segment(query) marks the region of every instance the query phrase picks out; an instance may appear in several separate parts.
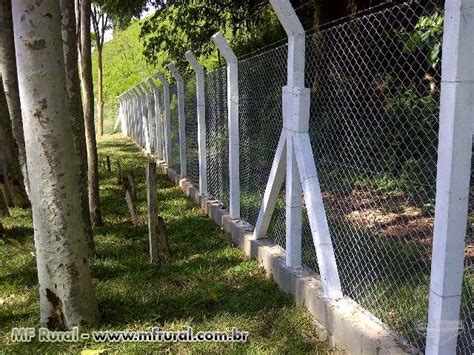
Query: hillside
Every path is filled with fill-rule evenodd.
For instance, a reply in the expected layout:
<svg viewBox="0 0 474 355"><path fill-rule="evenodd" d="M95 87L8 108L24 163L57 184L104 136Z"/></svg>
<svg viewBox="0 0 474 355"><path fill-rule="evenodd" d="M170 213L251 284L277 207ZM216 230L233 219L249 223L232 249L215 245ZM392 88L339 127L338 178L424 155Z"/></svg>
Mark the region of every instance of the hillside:
<svg viewBox="0 0 474 355"><path fill-rule="evenodd" d="M154 66L147 63L142 53L142 44L139 39L140 31L140 21L134 21L126 30L114 33L114 39L104 44L104 86L105 108L104 127L105 133L111 133L117 116L117 96L128 88L138 83L147 77L153 74L156 70ZM97 78L98 74L97 63L97 53L93 53L93 69L95 96L97 99Z"/></svg>

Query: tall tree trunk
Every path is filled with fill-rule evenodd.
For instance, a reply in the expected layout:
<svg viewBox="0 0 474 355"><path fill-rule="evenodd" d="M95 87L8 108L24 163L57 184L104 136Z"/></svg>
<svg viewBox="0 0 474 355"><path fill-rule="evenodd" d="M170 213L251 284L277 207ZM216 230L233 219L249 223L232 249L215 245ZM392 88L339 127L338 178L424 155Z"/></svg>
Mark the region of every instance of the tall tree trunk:
<svg viewBox="0 0 474 355"><path fill-rule="evenodd" d="M27 171L27 165L22 120L20 100L18 90L18 85L16 64L14 44L12 16L11 9L11 0L0 0L0 73L2 73L3 81L11 122L13 136L15 140L18 159L22 175L18 177L21 179L19 187L25 198L29 195L29 185Z"/></svg>
<svg viewBox="0 0 474 355"><path fill-rule="evenodd" d="M89 210L90 208L91 221L94 226L98 226L102 225L102 220L99 193L99 184L98 161L94 120L94 103L91 50L91 34L90 30L91 20L91 0L80 0L81 25L80 40L80 56L82 92L86 138L87 152L88 172Z"/></svg>
<svg viewBox="0 0 474 355"><path fill-rule="evenodd" d="M74 326L92 324L98 321L99 313L88 265L85 229L81 212L80 197L79 165L74 146L73 132L69 112L61 32L60 6L58 0L15 0L13 4L14 26L20 95L23 112L23 121L30 182L40 298L41 323L51 329L69 329Z"/></svg>
<svg viewBox="0 0 474 355"><path fill-rule="evenodd" d="M87 153L85 137L85 131L78 66L78 53L76 29L76 19L74 2L70 0L61 0L60 4L62 20L62 35L64 54L67 89L69 101L69 108L74 138L75 151L79 158L81 204L83 217L85 224L85 230L88 247L88 252L89 256L94 256L94 244L90 216L89 209L87 167Z"/></svg>
<svg viewBox="0 0 474 355"><path fill-rule="evenodd" d="M97 48L98 62L98 87L99 85L98 92L98 116L99 130L99 134L101 137L104 133L104 108L103 85L103 59L102 52L103 48L100 44Z"/></svg>
<svg viewBox="0 0 474 355"><path fill-rule="evenodd" d="M3 184L6 200L9 207L17 206L22 207L29 207L29 201L24 188L22 176L18 159L18 153L14 138L12 133L12 129L10 115L8 108L5 90L1 73L0 74L0 180Z"/></svg>

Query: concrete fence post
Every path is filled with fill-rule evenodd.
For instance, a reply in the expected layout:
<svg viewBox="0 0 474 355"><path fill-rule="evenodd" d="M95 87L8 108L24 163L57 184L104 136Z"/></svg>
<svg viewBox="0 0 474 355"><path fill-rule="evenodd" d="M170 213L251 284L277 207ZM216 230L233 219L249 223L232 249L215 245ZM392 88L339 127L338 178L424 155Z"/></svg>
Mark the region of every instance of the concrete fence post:
<svg viewBox="0 0 474 355"><path fill-rule="evenodd" d="M132 125L131 136L135 143L140 143L137 141L138 123L138 102L139 98L137 93L135 89L135 87L134 87L130 90L132 97L132 106L131 117Z"/></svg>
<svg viewBox="0 0 474 355"><path fill-rule="evenodd" d="M141 146L143 146L142 135L141 136L142 128L142 113L141 106L142 108L141 101L141 94L137 87L134 87L135 97L136 95L135 102L135 126L136 124L135 133L135 142Z"/></svg>
<svg viewBox="0 0 474 355"><path fill-rule="evenodd" d="M187 163L186 140L186 132L185 127L186 123L185 112L185 100L184 85L184 81L181 75L175 66L171 62L167 66L168 70L169 69L176 81L177 89L178 116L179 134L179 142L180 164L180 174L181 178L187 178Z"/></svg>
<svg viewBox="0 0 474 355"><path fill-rule="evenodd" d="M199 190L201 194L208 194L207 169L207 159L206 136L205 107L205 88L204 71L202 67L198 62L192 51L187 51L185 55L188 61L195 72L196 78L196 92L197 114L198 136L198 148L199 170Z"/></svg>
<svg viewBox="0 0 474 355"><path fill-rule="evenodd" d="M150 154L150 143L148 131L147 116L148 112L147 97L145 90L142 87L140 83L138 86L137 84L137 89L140 94L140 102L141 122L141 126L142 128L141 133L142 145L144 148L147 154Z"/></svg>
<svg viewBox="0 0 474 355"><path fill-rule="evenodd" d="M146 103L145 105L147 109L146 112L146 124L148 139L149 146L147 150L147 154L152 154L153 150L154 144L156 137L154 133L155 131L155 122L154 118L155 116L154 95L153 91L147 86L145 82L142 82L141 85L142 88L145 93Z"/></svg>
<svg viewBox="0 0 474 355"><path fill-rule="evenodd" d="M168 168L172 168L172 146L171 137L170 102L170 93L169 82L162 73L158 72L156 75L157 79L161 82L163 86L164 118L164 134L165 158Z"/></svg>
<svg viewBox="0 0 474 355"><path fill-rule="evenodd" d="M213 41L227 62L227 94L229 142L229 169L230 191L230 200L229 213L232 219L240 219L240 178L239 174L240 166L240 160L239 125L239 100L238 77L238 59L230 46L221 33L219 32L212 36Z"/></svg>
<svg viewBox="0 0 474 355"><path fill-rule="evenodd" d="M155 125L154 123L155 129L154 134L156 138L155 143L154 149L156 150L157 156L159 160L163 160L163 136L162 132L163 132L162 126L161 115L161 109L159 101L160 92L158 87L150 76L147 80L153 89L155 106L154 107L154 119Z"/></svg>
<svg viewBox="0 0 474 355"><path fill-rule="evenodd" d="M317 258L320 275L325 297L335 299L342 297L341 286L331 238L309 136L310 90L305 87L305 32L289 0L269 0L288 37L288 73L287 84L283 89L282 95L283 107L283 129L272 166L263 201L253 235L254 239L265 238L268 228L284 178L286 168L286 264L290 267L301 267L302 195L304 198Z"/></svg>
<svg viewBox="0 0 474 355"><path fill-rule="evenodd" d="M474 127L474 42L472 38L474 31L474 0L445 0L445 17L443 37L440 115L434 232L431 272L426 350L426 354L455 354L459 327L459 319L462 289L463 267L470 180L472 147L472 138ZM473 329L464 329L467 333Z"/></svg>

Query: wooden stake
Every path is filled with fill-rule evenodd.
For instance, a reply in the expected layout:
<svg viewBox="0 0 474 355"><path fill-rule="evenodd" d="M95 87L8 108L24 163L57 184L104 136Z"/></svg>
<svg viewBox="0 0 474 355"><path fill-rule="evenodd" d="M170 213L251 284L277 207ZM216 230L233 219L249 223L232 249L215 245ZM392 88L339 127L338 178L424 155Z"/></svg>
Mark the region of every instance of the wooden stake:
<svg viewBox="0 0 474 355"><path fill-rule="evenodd" d="M171 253L170 249L168 236L164 220L161 216L157 216L157 227L158 239L159 249L164 259L168 259L170 257Z"/></svg>
<svg viewBox="0 0 474 355"><path fill-rule="evenodd" d="M130 189L131 196L135 204L137 201L137 193L135 184L133 175L130 171L127 176L128 181L128 185Z"/></svg>
<svg viewBox="0 0 474 355"><path fill-rule="evenodd" d="M156 183L156 163L149 163L145 166L146 170L147 196L148 216L149 245L150 259L151 263L156 263L159 258L158 248L157 231L157 208L156 204L157 200Z"/></svg>
<svg viewBox="0 0 474 355"><path fill-rule="evenodd" d="M136 199L133 198L133 194L132 190L127 181L123 180L122 189L123 192L125 196L126 203L130 213L133 225L136 227L140 226L142 223L142 221L140 217L137 212L136 205Z"/></svg>
<svg viewBox="0 0 474 355"><path fill-rule="evenodd" d="M106 156L106 165L108 172L111 172L111 164L110 157L108 156Z"/></svg>
<svg viewBox="0 0 474 355"><path fill-rule="evenodd" d="M0 185L0 217L3 217L11 215L9 214L8 205L5 196L4 190L2 185Z"/></svg>
<svg viewBox="0 0 474 355"><path fill-rule="evenodd" d="M119 161L118 160L116 164L117 166L117 183L120 187L122 185L123 181L123 175L121 165Z"/></svg>

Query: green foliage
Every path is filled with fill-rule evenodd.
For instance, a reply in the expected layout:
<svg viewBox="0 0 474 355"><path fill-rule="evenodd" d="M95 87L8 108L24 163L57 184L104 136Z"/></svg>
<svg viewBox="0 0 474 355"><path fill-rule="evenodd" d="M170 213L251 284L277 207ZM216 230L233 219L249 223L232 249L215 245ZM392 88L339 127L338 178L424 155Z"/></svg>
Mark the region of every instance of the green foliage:
<svg viewBox="0 0 474 355"><path fill-rule="evenodd" d="M330 350L317 339L312 318L309 313L292 305L292 299L279 291L275 283L268 279L257 261L249 260L242 251L232 246L229 237L212 223L202 212L162 175L158 175L158 212L165 220L171 243L172 257L168 262L153 265L149 263L147 230L145 226L135 229L129 221L130 217L114 172L110 173L101 165L101 198L106 226L96 230L97 255L92 264L92 273L103 318L98 330L122 330L145 331L155 326L168 330L181 330L191 325L196 331L209 330L228 330L233 326L250 332L250 341L243 344L217 343L106 343L98 344L87 341L75 343L41 343L35 340L31 343L10 343L10 331L11 327L37 327L39 317L39 296L37 287L31 214L23 210L12 210L12 217L0 219L7 229L6 239L0 239L0 346L5 353L78 353L84 350L101 350L108 354L163 353L197 354L247 353L251 354L276 353L298 354L307 353L325 353ZM144 164L148 161L137 150L131 141L115 136L99 141L99 157L103 161L108 154L113 161L120 161L125 172L133 171L136 179L140 213L144 218L146 211Z"/></svg>
<svg viewBox="0 0 474 355"><path fill-rule="evenodd" d="M104 68L104 99L105 103L104 112L105 117L104 120L105 132L112 132L117 115L117 99L118 95L152 75L157 71L154 66L146 62L142 54L142 45L139 38L140 32L140 21L133 21L131 25L124 31L115 31L113 40L104 44L103 52ZM97 52L93 51L93 61L94 87L96 100L98 87L97 80ZM159 63L163 64L167 58L161 58Z"/></svg>
<svg viewBox="0 0 474 355"><path fill-rule="evenodd" d="M434 12L433 14L421 16L418 21L413 32L404 34L406 38L405 51L412 53L421 50L428 51L429 55L427 57L432 68L435 69L439 66L441 58L440 54L441 50L441 39L443 31L444 17L440 12Z"/></svg>
<svg viewBox="0 0 474 355"><path fill-rule="evenodd" d="M148 0L92 0L92 4L108 14L112 22L115 30L127 28L133 18L137 18L146 7Z"/></svg>

